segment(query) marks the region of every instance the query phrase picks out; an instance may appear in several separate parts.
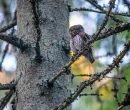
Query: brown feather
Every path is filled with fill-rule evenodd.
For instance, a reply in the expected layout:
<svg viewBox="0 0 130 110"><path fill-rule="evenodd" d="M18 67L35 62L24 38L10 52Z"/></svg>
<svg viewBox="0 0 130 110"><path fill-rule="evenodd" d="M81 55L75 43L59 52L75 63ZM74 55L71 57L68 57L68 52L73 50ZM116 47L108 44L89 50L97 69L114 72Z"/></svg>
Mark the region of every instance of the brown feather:
<svg viewBox="0 0 130 110"><path fill-rule="evenodd" d="M89 39L90 41L90 39L89 35L84 32L84 27L83 29L82 25L75 25L71 27L70 27L69 31L71 36L70 42L70 46L71 50L75 52L75 53L79 52L83 47L84 49L85 43L87 43ZM89 58L89 60L92 64L94 61L94 59L91 47L89 48L89 52L85 51L83 54L88 60Z"/></svg>

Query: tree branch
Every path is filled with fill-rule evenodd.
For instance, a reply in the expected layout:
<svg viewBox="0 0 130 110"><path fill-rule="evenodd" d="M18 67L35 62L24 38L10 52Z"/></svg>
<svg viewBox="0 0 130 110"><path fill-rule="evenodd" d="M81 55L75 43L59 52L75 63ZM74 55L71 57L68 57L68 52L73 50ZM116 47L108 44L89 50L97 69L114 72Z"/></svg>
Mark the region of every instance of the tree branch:
<svg viewBox="0 0 130 110"><path fill-rule="evenodd" d="M106 12L102 6L101 6L96 2L92 0L85 0L88 2L96 8L105 13L109 12L107 10ZM110 16L112 19L113 20L116 22L122 22L122 21L114 17L114 16L110 14ZM112 3L112 0L111 1ZM109 1L109 3L110 3L110 2Z"/></svg>
<svg viewBox="0 0 130 110"><path fill-rule="evenodd" d="M16 84L0 84L0 90L10 90L15 89Z"/></svg>
<svg viewBox="0 0 130 110"><path fill-rule="evenodd" d="M86 96L103 96L103 94L92 93L88 94L84 93L85 94L80 94L79 97Z"/></svg>
<svg viewBox="0 0 130 110"><path fill-rule="evenodd" d="M122 23L118 25L114 28L110 28L106 31L102 33L100 33L100 34L96 40L100 40L108 37L108 36L112 36L111 35L119 33L123 31L128 30L130 29L130 23Z"/></svg>
<svg viewBox="0 0 130 110"><path fill-rule="evenodd" d="M105 70L100 73L96 75L92 75L94 76L89 80L87 80L81 83L73 94L70 95L72 96L70 96L63 101L63 102L53 109L54 110L62 110L72 103L79 95L87 86L91 86L93 84L97 81L102 79L110 72L117 66L119 66L119 62L120 63L122 59L125 55L130 49L130 41L124 45L124 48L116 58L114 59L112 64L108 66Z"/></svg>
<svg viewBox="0 0 130 110"><path fill-rule="evenodd" d="M98 9L102 11L104 11L103 7L99 5L98 4L98 3L92 0L84 0L90 3L92 5Z"/></svg>
<svg viewBox="0 0 130 110"><path fill-rule="evenodd" d="M86 11L93 12L97 13L106 14L107 11L100 11L86 8L82 7L81 8L77 8L71 9L70 13L71 12L76 11ZM111 12L111 15L118 15L123 16L130 17L130 15L126 13L121 13L115 12Z"/></svg>
<svg viewBox="0 0 130 110"><path fill-rule="evenodd" d="M15 46L21 50L22 51L23 51L30 46L28 45L30 44L28 44L24 42L20 39L15 36L8 35L4 34L0 34L0 39L9 43Z"/></svg>
<svg viewBox="0 0 130 110"><path fill-rule="evenodd" d="M10 90L6 95L0 102L0 110L3 110L7 104L10 100L14 92L14 90Z"/></svg>
<svg viewBox="0 0 130 110"><path fill-rule="evenodd" d="M73 75L73 79L75 77L86 77L86 76L91 78L92 77L95 75L95 76L99 73L95 74L85 74ZM122 80L127 81L125 77L114 77L106 76L103 78L108 78L116 80Z"/></svg>
<svg viewBox="0 0 130 110"><path fill-rule="evenodd" d="M0 110L3 110L10 100L12 96L15 92L15 88L17 84L21 78L22 74L20 74L20 75L16 81L9 84L0 84L0 90L6 90L10 89L10 90L7 94L6 92L6 96L0 101Z"/></svg>
<svg viewBox="0 0 130 110"><path fill-rule="evenodd" d="M17 23L16 20L13 20L12 22L5 26L0 29L0 33L4 32L13 27L16 26Z"/></svg>
<svg viewBox="0 0 130 110"><path fill-rule="evenodd" d="M95 34L95 38L93 39L97 39L97 38L107 23L109 18L110 13L112 10L113 7L114 9L115 1L116 0L110 0L109 4L110 4L108 12L107 12L105 17L100 27L98 32ZM90 0L90 1L91 1L92 0Z"/></svg>
<svg viewBox="0 0 130 110"><path fill-rule="evenodd" d="M2 64L7 53L9 46L9 44L6 44L2 57L0 63L0 72L2 69Z"/></svg>

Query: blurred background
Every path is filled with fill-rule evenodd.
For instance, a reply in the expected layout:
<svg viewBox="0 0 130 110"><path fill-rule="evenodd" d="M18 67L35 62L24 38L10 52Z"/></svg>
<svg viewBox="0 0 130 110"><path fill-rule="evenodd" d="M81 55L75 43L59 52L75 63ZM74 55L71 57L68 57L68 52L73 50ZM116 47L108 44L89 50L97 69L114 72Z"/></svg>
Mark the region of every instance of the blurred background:
<svg viewBox="0 0 130 110"><path fill-rule="evenodd" d="M5 84L9 83L15 79L15 76L16 72L15 74L17 64L16 57L16 48L6 42L5 42L1 40L0 41L0 82L1 84ZM16 19L15 15L16 7L16 0L0 0L0 27L1 29L4 25L5 26L11 22L15 19ZM16 35L16 28L18 27L15 27L5 32L1 33L2 34ZM6 95L6 91L0 91L0 98L2 98ZM12 110L12 108L10 104L9 104L3 109L6 110Z"/></svg>
<svg viewBox="0 0 130 110"><path fill-rule="evenodd" d="M1 40L0 41L0 68L2 73L0 75L0 83L7 83L11 81L15 75L16 67L17 64L15 56L16 56L16 48L6 42L5 42ZM14 15L16 8L16 1L14 0L0 0L0 26L1 28L6 25L10 23L12 21L13 21L15 15ZM16 33L16 27L13 28L5 32L3 32L4 35L4 33L8 34L12 35L11 34L15 35Z"/></svg>
<svg viewBox="0 0 130 110"><path fill-rule="evenodd" d="M73 102L72 106L72 110L116 110L118 106L118 103L122 101L127 91L127 87L130 82L130 59L129 52L124 58L122 63L121 64L120 68L115 68L112 72L107 75L107 77L102 80L97 82L91 87L87 87L87 89L82 92L89 95L86 96L84 95L79 97ZM125 31L121 33L116 35L112 35L112 36L102 40L94 42L92 45L95 60L94 64L92 64L86 59L82 56L71 66L71 71L73 75L72 81L69 88L70 88L73 93L75 89L82 81L87 80L91 77L87 76L79 76L83 74L89 75L101 72L102 71L110 64L112 63L114 57L118 55L123 48L123 44L129 39L130 39L130 33L129 31ZM17 49L11 45L5 42L1 41L0 42L0 66L1 70L0 75L0 83L4 84L7 83L11 82L15 77L15 73L17 66L16 54ZM70 13L70 17L69 26L72 26L77 24L81 24L85 28L85 32L89 34L89 35L93 35L98 29L103 20L105 15L104 14L86 11L74 11ZM0 27L3 27L15 18L16 4L16 0L0 0ZM126 1L130 4L130 0L120 0L116 0L116 4L114 10L113 8L113 12L128 13L129 15L130 9L130 5L127 4L126 5ZM78 8L82 7L95 10L98 10L87 1L92 1L90 0L70 0L69 3L72 7L73 8ZM109 3L108 5L109 0L91 0L96 2L107 10L109 5ZM109 18L109 22L105 28L107 29L111 27L117 26L116 22ZM128 17L121 16L115 15L115 17L125 22L129 22L130 18ZM6 32L6 33L15 35L16 33L17 27L15 26L14 28L7 31ZM5 92L1 91L0 92L0 97L3 97ZM124 109L129 110L129 106ZM7 50L6 54L4 56L5 50ZM4 110L9 110L7 105L6 109ZM73 56L72 52L69 57Z"/></svg>

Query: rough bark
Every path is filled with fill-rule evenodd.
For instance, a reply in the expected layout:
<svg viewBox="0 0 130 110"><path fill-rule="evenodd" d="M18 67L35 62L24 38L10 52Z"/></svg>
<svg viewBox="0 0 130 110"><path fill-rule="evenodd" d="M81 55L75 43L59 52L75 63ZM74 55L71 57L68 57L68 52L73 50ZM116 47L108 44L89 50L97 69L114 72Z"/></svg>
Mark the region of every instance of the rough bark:
<svg viewBox="0 0 130 110"><path fill-rule="evenodd" d="M70 94L70 91L67 90L67 86L70 78L66 75L61 77L54 83L53 87L49 88L48 87L46 81L54 75L69 59L65 52L63 47L68 44L69 35L68 32L68 11L67 0L17 0L17 15L18 33L18 37L22 39L24 41L31 44L31 47L24 52L23 53L19 52L18 59L18 65L17 74L23 73L22 74L22 76L17 86L17 90L16 109L19 110L50 110L60 102L64 100L64 98ZM43 58L42 63L41 60L40 54ZM66 110L70 110L69 106Z"/></svg>

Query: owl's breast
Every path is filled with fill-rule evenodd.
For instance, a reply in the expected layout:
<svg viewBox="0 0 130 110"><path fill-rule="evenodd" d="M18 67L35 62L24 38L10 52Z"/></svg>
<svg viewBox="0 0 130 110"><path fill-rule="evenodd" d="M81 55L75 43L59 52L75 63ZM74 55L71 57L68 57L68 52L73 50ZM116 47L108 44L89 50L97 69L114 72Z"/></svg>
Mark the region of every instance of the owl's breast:
<svg viewBox="0 0 130 110"><path fill-rule="evenodd" d="M81 50L83 42L81 37L78 35L76 35L76 36L72 38L70 42L70 46L71 50L74 50L72 51L77 52Z"/></svg>

